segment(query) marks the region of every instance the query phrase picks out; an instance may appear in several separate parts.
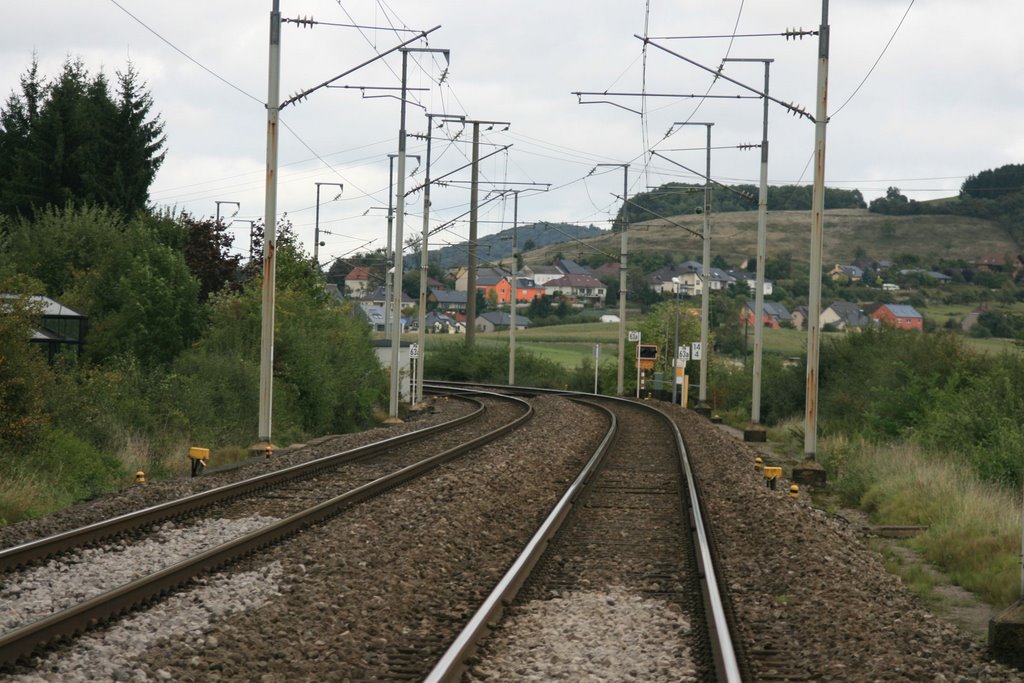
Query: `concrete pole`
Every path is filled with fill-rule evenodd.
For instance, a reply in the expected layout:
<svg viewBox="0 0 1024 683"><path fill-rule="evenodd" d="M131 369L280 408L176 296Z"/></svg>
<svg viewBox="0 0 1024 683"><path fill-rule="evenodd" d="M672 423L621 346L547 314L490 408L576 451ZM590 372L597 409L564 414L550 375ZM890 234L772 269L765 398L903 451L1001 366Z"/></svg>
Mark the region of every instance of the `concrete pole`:
<svg viewBox="0 0 1024 683"><path fill-rule="evenodd" d="M319 223L320 211L320 191L321 183L316 182L316 197L315 220L314 236L313 255L313 261L319 268L319 261L318 257L320 237Z"/></svg>
<svg viewBox="0 0 1024 683"><path fill-rule="evenodd" d="M414 403L418 404L423 402L423 391L425 348L425 319L427 299L429 223L430 194L431 130L432 132L431 117L428 113L427 119L426 154L426 164L423 205L423 215L421 245L419 298L418 307L417 345L419 349L419 358L416 365L416 384L417 388Z"/></svg>
<svg viewBox="0 0 1024 683"><path fill-rule="evenodd" d="M510 318L510 333L508 382L510 386L515 384L515 356L516 352L515 343L516 324L517 280L518 262L516 258L517 240L518 202L519 190L514 190L514 211L512 245L512 255L513 259L512 272Z"/></svg>
<svg viewBox="0 0 1024 683"><path fill-rule="evenodd" d="M397 187L396 191L395 246L393 283L394 300L392 313L393 317L391 344L391 372L389 414L391 419L398 419L400 364L401 318L401 287L403 267L403 231L405 207L406 137L405 123L406 115L406 91L408 51L402 50L402 67Z"/></svg>
<svg viewBox="0 0 1024 683"><path fill-rule="evenodd" d="M815 164L812 200L812 218L807 329L807 356L804 458L813 462L816 457L818 400L818 381L820 338L820 314L821 306L823 231L825 163L827 115L827 96L829 45L828 0L822 0L822 20L819 32L819 53L817 79L817 101L815 119Z"/></svg>
<svg viewBox="0 0 1024 683"><path fill-rule="evenodd" d="M268 82L265 211L265 227L261 327L260 386L258 441L268 447L272 444L273 343L274 338L276 257L276 219L278 154L280 95L280 57L281 17L278 0L272 0L272 11L270 17L270 28Z"/></svg>
<svg viewBox="0 0 1024 683"><path fill-rule="evenodd" d="M476 288L477 246L478 222L478 186L479 164L479 133L480 121L473 121L473 128L471 186L469 240L468 251L466 345L468 349L473 349L475 342Z"/></svg>
<svg viewBox="0 0 1024 683"><path fill-rule="evenodd" d="M620 254L620 272L619 313L617 385L616 396L624 396L624 380L626 329L626 296L628 287L627 272L627 252L628 202L627 194L628 190L628 172L629 164L622 164L624 173L623 184L623 201L622 222L620 232L621 237Z"/></svg>
<svg viewBox="0 0 1024 683"><path fill-rule="evenodd" d="M392 309L392 280L387 263L387 259L393 259L393 243L392 239L394 223L394 161L398 154L389 152L389 196L387 218L387 227L385 261L385 286L384 311L385 339L392 339L391 313Z"/></svg>
<svg viewBox="0 0 1024 683"><path fill-rule="evenodd" d="M703 221L703 243L702 262L703 277L701 313L701 347L699 401L702 406L706 406L708 358L710 354L708 343L709 330L710 292L711 227L710 222L711 200L711 128L714 123L705 123L707 132L706 155L706 162Z"/></svg>
<svg viewBox="0 0 1024 683"><path fill-rule="evenodd" d="M763 133L761 147L760 180L758 208L758 219L755 296L753 380L752 393L751 420L753 425L760 425L761 407L762 373L764 292L767 224L769 143L768 138L769 72L771 59L764 59L764 66Z"/></svg>

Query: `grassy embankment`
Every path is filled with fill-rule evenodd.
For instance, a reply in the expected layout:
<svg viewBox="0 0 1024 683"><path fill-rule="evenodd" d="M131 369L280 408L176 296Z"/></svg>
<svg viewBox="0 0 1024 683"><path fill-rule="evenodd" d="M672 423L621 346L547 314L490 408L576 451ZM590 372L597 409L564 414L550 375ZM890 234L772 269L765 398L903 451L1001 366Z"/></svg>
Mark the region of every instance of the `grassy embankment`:
<svg viewBox="0 0 1024 683"><path fill-rule="evenodd" d="M819 459L829 472L829 490L838 496L841 505L865 511L874 523L885 525L919 525L928 527L926 532L905 542L914 550L945 573L951 580L999 609L1010 604L1019 596L1021 537L1021 503L1020 494L1004 486L983 482L953 454L929 453L911 443L880 444L838 436L828 436L819 440ZM802 434L802 421L795 419L769 430L769 439L796 455L802 451L802 442L794 439ZM911 575L903 579L926 596L932 586L926 581L921 583Z"/></svg>

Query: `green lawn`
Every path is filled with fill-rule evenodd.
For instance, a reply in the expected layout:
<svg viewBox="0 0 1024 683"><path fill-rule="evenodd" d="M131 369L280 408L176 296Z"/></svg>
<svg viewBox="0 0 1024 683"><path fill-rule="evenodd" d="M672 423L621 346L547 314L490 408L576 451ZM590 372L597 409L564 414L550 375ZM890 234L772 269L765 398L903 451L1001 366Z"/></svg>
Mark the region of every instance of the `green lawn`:
<svg viewBox="0 0 1024 683"><path fill-rule="evenodd" d="M577 368L585 358L593 358L594 343L600 344L601 365L617 362L618 324L587 323L550 326L518 331L516 335L517 350L553 361L568 369ZM806 334L800 330L766 328L764 332L764 352L789 358L803 355L806 351ZM1021 348L1008 339L977 339L963 336L964 343L973 350L985 353L1020 352ZM476 338L479 345L495 345L507 348L509 337L507 332L485 334L478 332ZM463 340L463 336L427 334L425 339L428 350L434 344L450 343ZM938 311L940 315L955 313L959 309L971 310L971 306L930 307L929 312ZM822 333L824 342L844 333ZM753 335L748 336L748 353L753 353ZM415 342L416 334L403 335L403 339Z"/></svg>

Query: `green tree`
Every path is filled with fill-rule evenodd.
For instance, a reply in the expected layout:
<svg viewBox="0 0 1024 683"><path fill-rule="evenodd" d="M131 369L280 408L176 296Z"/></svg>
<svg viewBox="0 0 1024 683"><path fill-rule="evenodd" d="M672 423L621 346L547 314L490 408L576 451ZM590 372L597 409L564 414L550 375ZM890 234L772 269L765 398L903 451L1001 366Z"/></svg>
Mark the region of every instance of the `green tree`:
<svg viewBox="0 0 1024 683"><path fill-rule="evenodd" d="M13 224L2 256L17 264L18 272L39 279L45 286L45 293L90 316L90 325L85 346L88 359L99 361L117 354L132 354L146 364L167 362L194 340L200 330L201 310L198 300L199 284L191 274L180 251L164 244L153 224L160 221L140 214L130 221L110 209L69 207L62 209L48 208L34 220L23 218Z"/></svg>
<svg viewBox="0 0 1024 683"><path fill-rule="evenodd" d="M152 101L139 82L138 74L131 64L125 73L118 73L118 93L112 96L107 78L101 73L91 77L81 59L67 58L59 76L44 85L35 60L21 80L21 93L11 95L0 113L0 146L4 159L0 164L0 211L8 215L31 215L48 207L93 203L112 207L128 213L146 208L149 187L163 159L163 123L151 115Z"/></svg>

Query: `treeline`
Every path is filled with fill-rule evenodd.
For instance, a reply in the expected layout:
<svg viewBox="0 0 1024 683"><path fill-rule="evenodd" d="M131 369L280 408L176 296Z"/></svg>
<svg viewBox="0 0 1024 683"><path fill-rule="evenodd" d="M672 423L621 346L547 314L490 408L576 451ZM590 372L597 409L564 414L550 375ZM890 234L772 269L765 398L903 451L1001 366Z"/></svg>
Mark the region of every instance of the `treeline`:
<svg viewBox="0 0 1024 683"><path fill-rule="evenodd" d="M0 291L20 295L4 300L0 344L0 520L13 521L116 487L139 468L157 477L179 467L189 444L243 450L257 439L262 279L256 271L232 270L228 279L211 288L212 269L199 273L186 257L190 234L212 228L185 215L174 217L138 213L131 219L107 208L67 208L8 223L8 235L0 241ZM283 228L277 251L274 422L274 441L286 444L320 434L352 431L370 424L385 391L384 375L370 345L368 325L326 293L324 279ZM31 338L39 323L40 311L29 296L44 294L89 317L83 353L67 350L51 365Z"/></svg>
<svg viewBox="0 0 1024 683"><path fill-rule="evenodd" d="M981 218L994 221L1002 226L1019 242L1024 242L1024 164L1011 164L992 170L987 170L968 177L963 183L958 197L952 200L932 202L919 202L905 196L898 187L889 187L885 196L872 200L869 211L890 215L922 215L945 214Z"/></svg>
<svg viewBox="0 0 1024 683"><path fill-rule="evenodd" d="M1024 472L1024 426L1019 417L1024 409L1024 358L1020 355L973 354L958 337L950 333L922 334L886 328L871 329L826 340L822 350L819 372L819 412L822 435L838 434L879 443L908 441L944 458L951 457L986 480L1017 487ZM763 381L768 394L762 399L771 422L802 414L805 367L782 368L772 364ZM749 411L750 373L717 366L713 384L718 398L728 407Z"/></svg>
<svg viewBox="0 0 1024 683"><path fill-rule="evenodd" d="M128 212L147 209L148 190L164 158L163 122L152 113L153 101L132 64L123 72L117 72L113 87L104 74L90 75L81 61L68 58L58 76L46 81L35 62L20 79L20 92L11 92L0 113L0 215L29 215L48 206L89 203Z"/></svg>
<svg viewBox="0 0 1024 683"><path fill-rule="evenodd" d="M704 186L672 182L653 190L637 194L628 201L628 222L632 223L687 214L702 213L704 205ZM712 188L712 212L751 211L758 208L759 187L755 185L734 185L726 188L716 186ZM768 209L772 211L795 210L811 210L813 185L768 186ZM825 209L856 208L866 208L867 204L859 190L846 190L826 187L825 194ZM615 224L621 224L623 213L621 207Z"/></svg>
<svg viewBox="0 0 1024 683"><path fill-rule="evenodd" d="M255 225L252 262L242 265L223 223L147 208L148 187L163 157L162 126L132 69L119 77L120 95L112 97L102 76L90 77L79 62L68 61L61 76L44 85L34 65L22 80L22 90L0 108L0 345L0 525L52 510L128 483L140 468L150 477L187 469L185 453L191 445L209 446L216 457L231 451L240 456L257 439L262 277L262 226ZM274 375L274 442L288 444L315 435L353 431L369 424L385 393L385 376L371 349L368 324L327 293L325 277L297 244L287 223L278 225ZM37 296L47 296L89 318L81 353L70 343L50 361L39 340L42 310Z"/></svg>

